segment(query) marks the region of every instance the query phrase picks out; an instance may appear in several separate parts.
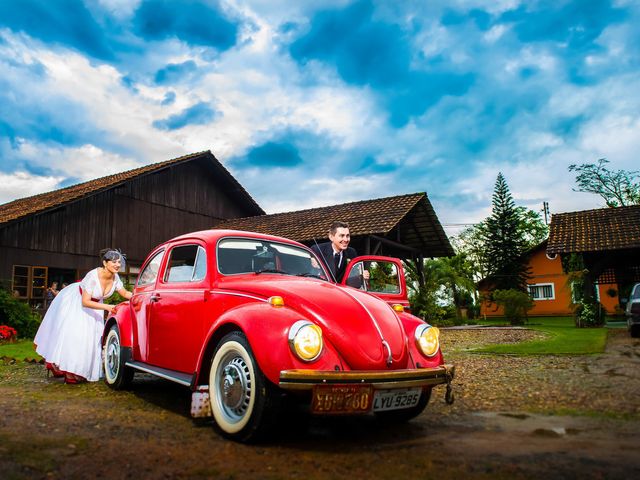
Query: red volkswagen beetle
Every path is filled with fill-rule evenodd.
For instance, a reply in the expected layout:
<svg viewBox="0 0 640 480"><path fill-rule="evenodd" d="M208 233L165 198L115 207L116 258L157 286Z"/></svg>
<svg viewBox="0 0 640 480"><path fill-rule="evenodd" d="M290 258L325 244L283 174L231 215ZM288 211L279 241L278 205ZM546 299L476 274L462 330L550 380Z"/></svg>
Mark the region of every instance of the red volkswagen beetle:
<svg viewBox="0 0 640 480"><path fill-rule="evenodd" d="M313 252L302 244L283 238L253 233L224 230L209 230L182 235L155 248L142 266L131 300L121 304L107 320L103 337L105 382L114 389L124 388L132 381L135 371L145 372L192 388L192 416L199 417L213 416L217 430L229 438L248 442L267 431L276 417L275 411L291 404L290 399L307 404L311 414L349 415L369 413L403 421L420 414L427 405L433 385L447 383L448 400L454 368L444 363L439 344L439 330L405 311L407 292L401 263L397 259L371 256L356 258L349 264L344 285L335 284ZM365 282L361 274L365 268L371 273Z"/></svg>

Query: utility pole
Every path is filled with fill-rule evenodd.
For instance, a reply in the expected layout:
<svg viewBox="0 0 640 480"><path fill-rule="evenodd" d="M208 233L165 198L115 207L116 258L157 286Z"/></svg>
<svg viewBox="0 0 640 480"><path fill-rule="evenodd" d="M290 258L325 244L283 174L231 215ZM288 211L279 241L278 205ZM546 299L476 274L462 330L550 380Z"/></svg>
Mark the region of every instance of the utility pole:
<svg viewBox="0 0 640 480"><path fill-rule="evenodd" d="M548 225L548 218L550 215L549 207L549 203L545 201L543 203L543 208L545 224Z"/></svg>

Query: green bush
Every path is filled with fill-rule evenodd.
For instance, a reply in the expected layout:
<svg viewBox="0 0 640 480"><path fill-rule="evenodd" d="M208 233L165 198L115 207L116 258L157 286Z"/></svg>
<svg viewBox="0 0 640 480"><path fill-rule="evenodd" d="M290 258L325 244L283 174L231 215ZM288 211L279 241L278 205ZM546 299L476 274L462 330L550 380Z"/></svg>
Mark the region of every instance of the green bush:
<svg viewBox="0 0 640 480"><path fill-rule="evenodd" d="M605 319L604 311L599 302L595 301L593 302L585 302L577 305L575 311L575 321L576 327L599 327L604 325Z"/></svg>
<svg viewBox="0 0 640 480"><path fill-rule="evenodd" d="M34 337L41 321L40 316L34 313L26 303L14 297L4 289L0 289L0 325L7 325L12 327L17 330L18 337L25 339L30 339Z"/></svg>
<svg viewBox="0 0 640 480"><path fill-rule="evenodd" d="M495 290L493 293L493 300L504 309L504 315L511 325L521 325L525 323L527 319L527 311L533 307L533 301L529 295L522 291L514 289L507 290Z"/></svg>

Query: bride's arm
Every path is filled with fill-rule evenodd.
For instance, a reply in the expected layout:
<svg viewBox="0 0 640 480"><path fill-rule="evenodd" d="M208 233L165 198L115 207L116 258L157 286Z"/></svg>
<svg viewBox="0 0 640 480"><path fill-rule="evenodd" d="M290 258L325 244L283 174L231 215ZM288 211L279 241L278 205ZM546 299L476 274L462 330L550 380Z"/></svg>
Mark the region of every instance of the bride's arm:
<svg viewBox="0 0 640 480"><path fill-rule="evenodd" d="M110 305L98 302L91 299L91 295L88 291L84 290L82 292L82 306L88 308L104 310L108 312L112 312L115 307L114 305Z"/></svg>

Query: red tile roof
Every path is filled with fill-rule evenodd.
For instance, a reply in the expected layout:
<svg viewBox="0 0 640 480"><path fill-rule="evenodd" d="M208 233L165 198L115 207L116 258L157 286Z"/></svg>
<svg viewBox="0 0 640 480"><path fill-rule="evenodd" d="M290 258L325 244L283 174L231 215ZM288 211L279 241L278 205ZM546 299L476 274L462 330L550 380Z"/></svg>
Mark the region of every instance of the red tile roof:
<svg viewBox="0 0 640 480"><path fill-rule="evenodd" d="M597 252L601 251L640 248L640 205L590 210L557 214L552 215L547 253Z"/></svg>
<svg viewBox="0 0 640 480"><path fill-rule="evenodd" d="M15 220L53 208L114 187L134 178L201 157L208 157L213 163L216 168L220 169L227 179L233 183L234 188L247 198L248 202L253 204L258 212L263 211L245 190L215 157L210 151L203 151L119 173L33 196L19 199L0 205L0 224Z"/></svg>
<svg viewBox="0 0 640 480"><path fill-rule="evenodd" d="M425 193L415 193L403 195L348 203L283 213L225 220L215 227L258 232L286 237L302 242L325 239L331 222L337 220L348 222L352 236L376 235L383 236L390 233L394 228L401 229L400 243L426 253L430 256L446 256L453 255L453 250L443 229Z"/></svg>

